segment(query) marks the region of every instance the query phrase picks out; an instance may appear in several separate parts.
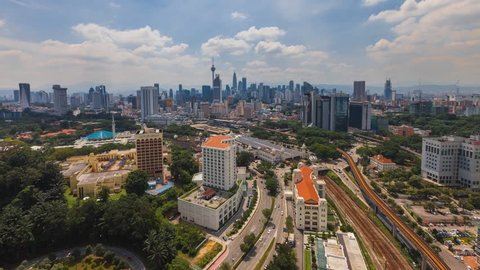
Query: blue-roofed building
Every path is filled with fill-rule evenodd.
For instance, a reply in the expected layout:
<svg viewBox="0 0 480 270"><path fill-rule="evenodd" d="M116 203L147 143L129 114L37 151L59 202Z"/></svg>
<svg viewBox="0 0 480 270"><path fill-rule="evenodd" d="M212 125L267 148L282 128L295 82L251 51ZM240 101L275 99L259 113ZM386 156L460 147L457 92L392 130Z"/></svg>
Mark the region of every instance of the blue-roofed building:
<svg viewBox="0 0 480 270"><path fill-rule="evenodd" d="M105 140L113 139L113 133L109 131L108 131L100 130L102 131L97 131L86 136L86 139L90 141Z"/></svg>

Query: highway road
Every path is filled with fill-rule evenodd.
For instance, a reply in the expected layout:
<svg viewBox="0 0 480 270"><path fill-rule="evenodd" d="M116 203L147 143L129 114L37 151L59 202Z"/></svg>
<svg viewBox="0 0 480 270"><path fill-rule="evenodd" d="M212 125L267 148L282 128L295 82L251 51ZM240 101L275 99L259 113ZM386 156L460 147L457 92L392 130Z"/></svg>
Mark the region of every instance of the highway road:
<svg viewBox="0 0 480 270"><path fill-rule="evenodd" d="M351 156L341 149L337 149L347 161L349 164L356 180L361 188L366 194L377 206L395 225L409 241L413 243L418 249L426 258L433 268L441 270L445 270L450 269L437 254L429 247L427 243L416 234L406 225L403 222L374 192L367 183Z"/></svg>
<svg viewBox="0 0 480 270"><path fill-rule="evenodd" d="M275 237L277 243L281 243L285 241L283 238L283 232L286 216L286 201L283 195L284 186L283 181L283 176L286 171L290 172L289 168L279 168L274 171L279 181L280 193L276 197L275 205L269 222L261 237L254 247L245 258L243 262L239 265L238 269L254 269L257 264L265 252L266 252L271 241ZM274 248L272 248L268 255L267 259L264 264L264 266L268 265L274 254ZM259 209L260 213L263 209Z"/></svg>
<svg viewBox="0 0 480 270"><path fill-rule="evenodd" d="M238 261L243 254L239 246L243 243L243 238L247 235L253 232L257 236L261 230L263 225L261 221L263 218L262 209L270 207L271 201L271 197L267 195L267 192L265 186L265 181L259 177L254 177L257 181L257 186L259 194L259 203L257 211L253 213L251 220L246 226L242 232L235 237L232 241L228 243L228 254L225 261L233 265ZM237 269L243 269L242 267Z"/></svg>

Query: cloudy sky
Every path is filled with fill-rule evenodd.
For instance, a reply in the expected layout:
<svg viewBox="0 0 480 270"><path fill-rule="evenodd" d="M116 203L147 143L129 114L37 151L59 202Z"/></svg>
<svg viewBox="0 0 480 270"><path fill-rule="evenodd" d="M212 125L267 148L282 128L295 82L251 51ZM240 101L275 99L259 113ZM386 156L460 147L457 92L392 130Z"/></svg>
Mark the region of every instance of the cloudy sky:
<svg viewBox="0 0 480 270"><path fill-rule="evenodd" d="M159 82L162 88L171 88L181 83L186 87L198 87L210 83L211 57L215 57L215 64L225 84L231 83L233 70L240 77L246 76L249 82L261 82L286 85L291 78L297 82L308 81L312 83L350 84L355 80L366 80L368 85L380 85L390 76L395 86L422 83L454 84L458 79L461 85L480 85L480 0L272 0L178 0L140 1L114 0L110 1L92 0L0 0L0 88L16 88L19 82L30 82L34 89L48 88L56 82L76 91L92 85L105 83L110 90L124 91Z"/></svg>

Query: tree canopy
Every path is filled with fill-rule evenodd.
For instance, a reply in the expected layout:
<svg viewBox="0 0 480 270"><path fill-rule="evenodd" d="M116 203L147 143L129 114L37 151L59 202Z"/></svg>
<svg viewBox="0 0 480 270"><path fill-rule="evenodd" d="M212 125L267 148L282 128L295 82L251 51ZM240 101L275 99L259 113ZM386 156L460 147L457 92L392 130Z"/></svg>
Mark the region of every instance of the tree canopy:
<svg viewBox="0 0 480 270"><path fill-rule="evenodd" d="M135 194L140 196L144 194L148 187L148 174L144 171L140 170L136 170L131 172L130 172L127 177L125 185L125 189L128 194Z"/></svg>

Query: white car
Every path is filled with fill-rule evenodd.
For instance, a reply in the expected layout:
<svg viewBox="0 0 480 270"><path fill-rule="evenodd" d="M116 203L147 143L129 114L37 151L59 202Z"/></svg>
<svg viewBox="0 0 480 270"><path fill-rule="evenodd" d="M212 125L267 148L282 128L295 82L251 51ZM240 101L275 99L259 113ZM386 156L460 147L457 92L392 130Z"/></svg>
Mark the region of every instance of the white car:
<svg viewBox="0 0 480 270"><path fill-rule="evenodd" d="M270 234L271 233L271 229L270 228L267 232L267 234Z"/></svg>

